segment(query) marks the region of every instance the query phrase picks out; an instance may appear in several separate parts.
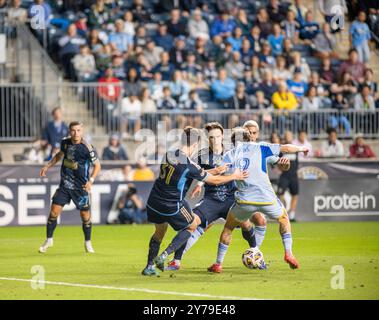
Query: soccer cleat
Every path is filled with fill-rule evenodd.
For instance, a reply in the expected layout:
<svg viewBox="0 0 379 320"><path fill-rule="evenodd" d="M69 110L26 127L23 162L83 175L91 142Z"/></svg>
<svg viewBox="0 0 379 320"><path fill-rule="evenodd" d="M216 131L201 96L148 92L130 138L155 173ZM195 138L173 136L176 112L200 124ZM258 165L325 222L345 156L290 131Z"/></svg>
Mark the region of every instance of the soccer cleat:
<svg viewBox="0 0 379 320"><path fill-rule="evenodd" d="M45 253L49 247L53 247L53 239L51 238L47 238L49 239L46 239L42 246L39 248L39 252L41 253Z"/></svg>
<svg viewBox="0 0 379 320"><path fill-rule="evenodd" d="M174 260L172 260L166 268L165 266L165 270L168 271L178 271L180 268L180 263L178 263Z"/></svg>
<svg viewBox="0 0 379 320"><path fill-rule="evenodd" d="M262 264L257 268L260 270L264 270L268 269L268 266L267 265L263 260Z"/></svg>
<svg viewBox="0 0 379 320"><path fill-rule="evenodd" d="M163 272L165 269L164 265L165 261L165 258L161 255L154 258L153 262L154 262L157 268Z"/></svg>
<svg viewBox="0 0 379 320"><path fill-rule="evenodd" d="M92 246L91 241L85 241L85 251L88 253L95 253L95 251Z"/></svg>
<svg viewBox="0 0 379 320"><path fill-rule="evenodd" d="M207 272L216 273L221 273L222 271L222 265L218 263L215 263L207 269L209 271Z"/></svg>
<svg viewBox="0 0 379 320"><path fill-rule="evenodd" d="M159 274L158 272L153 265L149 265L151 266L146 266L142 272L141 274L145 276L158 276Z"/></svg>
<svg viewBox="0 0 379 320"><path fill-rule="evenodd" d="M289 264L290 268L295 269L299 268L299 264L295 257L292 255L288 253L286 253L284 258L285 262Z"/></svg>

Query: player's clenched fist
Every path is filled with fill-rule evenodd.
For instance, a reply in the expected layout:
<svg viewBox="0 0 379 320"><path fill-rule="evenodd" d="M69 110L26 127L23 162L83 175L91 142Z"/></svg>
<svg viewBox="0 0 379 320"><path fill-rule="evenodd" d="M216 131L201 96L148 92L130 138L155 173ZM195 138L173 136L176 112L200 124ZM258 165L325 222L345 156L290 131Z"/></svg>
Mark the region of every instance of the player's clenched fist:
<svg viewBox="0 0 379 320"><path fill-rule="evenodd" d="M83 189L87 192L89 192L91 190L92 184L89 180L84 186L83 184Z"/></svg>
<svg viewBox="0 0 379 320"><path fill-rule="evenodd" d="M47 172L49 168L48 166L44 166L41 170L40 172L40 176L43 177L45 177Z"/></svg>

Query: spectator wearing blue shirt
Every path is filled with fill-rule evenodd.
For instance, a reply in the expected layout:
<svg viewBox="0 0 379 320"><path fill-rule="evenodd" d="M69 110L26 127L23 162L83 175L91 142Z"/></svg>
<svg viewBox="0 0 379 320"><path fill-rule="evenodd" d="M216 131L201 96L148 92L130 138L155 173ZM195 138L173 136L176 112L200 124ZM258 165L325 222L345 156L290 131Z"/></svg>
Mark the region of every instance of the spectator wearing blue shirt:
<svg viewBox="0 0 379 320"><path fill-rule="evenodd" d="M275 56L282 54L283 50L283 45L284 37L281 32L282 31L280 25L277 23L275 23L273 27L273 34L270 34L267 39L272 49L272 54Z"/></svg>
<svg viewBox="0 0 379 320"><path fill-rule="evenodd" d="M233 52L234 51L240 51L241 47L242 47L243 37L242 38L243 33L241 28L239 27L237 27L234 29L233 36L231 36L227 37L226 41L232 45Z"/></svg>
<svg viewBox="0 0 379 320"><path fill-rule="evenodd" d="M164 22L160 22L158 27L158 31L154 38L154 41L157 46L163 48L164 50L169 52L174 45L174 37L170 34L168 34L167 30L167 26Z"/></svg>
<svg viewBox="0 0 379 320"><path fill-rule="evenodd" d="M371 34L367 23L365 23L366 19L366 14L364 11L360 11L358 15L358 19L352 23L350 30L350 40L353 48L355 48L358 52L359 57L359 61L363 63L367 63L369 61L370 55L369 41L371 38Z"/></svg>
<svg viewBox="0 0 379 320"><path fill-rule="evenodd" d="M291 79L287 80L288 89L295 95L299 102L301 102L305 95L308 89L308 84L302 80L302 74L300 70L295 70L293 79Z"/></svg>
<svg viewBox="0 0 379 320"><path fill-rule="evenodd" d="M311 10L310 10L308 11L307 11L305 19L303 23L301 24L300 29L300 39L305 40L312 40L316 37L320 30L319 24L313 20L313 14Z"/></svg>
<svg viewBox="0 0 379 320"><path fill-rule="evenodd" d="M170 81L175 70L174 64L170 63L170 58L168 53L164 51L164 52L161 53L161 62L156 65L152 70L152 74L153 73L159 72L162 76L162 80L165 81Z"/></svg>
<svg viewBox="0 0 379 320"><path fill-rule="evenodd" d="M50 24L50 17L52 13L52 10L49 4L43 0L35 0L33 5L32 3L28 9L28 17L31 18L35 17L37 15L43 14L43 18L45 25L46 26L40 26L40 30L44 29L44 27L48 27ZM40 19L36 19L36 21L40 21ZM37 29L34 26L33 30ZM43 10L40 10L42 6Z"/></svg>
<svg viewBox="0 0 379 320"><path fill-rule="evenodd" d="M231 35L236 26L236 23L233 18L229 17L229 14L225 12L225 13L222 14L220 18L215 19L211 27L210 34L211 32L211 37L214 37L215 35L219 35L225 38Z"/></svg>
<svg viewBox="0 0 379 320"><path fill-rule="evenodd" d="M218 79L215 80L211 85L211 90L216 101L222 103L226 108L230 108L232 104L232 100L235 93L236 86L236 82L232 79L227 77L227 74L225 69L220 69L218 73Z"/></svg>
<svg viewBox="0 0 379 320"><path fill-rule="evenodd" d="M53 120L47 123L47 125L44 129L42 136L42 140L44 141L44 144L46 144L53 149L60 147L61 140L68 135L68 129L67 125L63 122L62 110L59 106L53 109L52 114Z"/></svg>
<svg viewBox="0 0 379 320"><path fill-rule="evenodd" d="M133 36L125 32L124 31L124 21L120 19L117 19L115 23L116 31L109 34L109 42L113 47L113 48L118 50L123 53L124 53L128 51L132 48L133 44Z"/></svg>

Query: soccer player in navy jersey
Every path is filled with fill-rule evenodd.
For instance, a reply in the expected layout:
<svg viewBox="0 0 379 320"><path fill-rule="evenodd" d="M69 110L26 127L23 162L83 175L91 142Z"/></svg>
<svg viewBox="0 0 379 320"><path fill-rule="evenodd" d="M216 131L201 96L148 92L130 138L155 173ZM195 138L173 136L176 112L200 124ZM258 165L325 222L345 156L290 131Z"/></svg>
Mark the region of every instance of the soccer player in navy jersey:
<svg viewBox="0 0 379 320"><path fill-rule="evenodd" d="M147 265L141 274L148 276L159 275L155 266L163 272L165 263L168 256L180 248L190 237L192 233L200 224L201 220L197 214L193 213L189 205L184 199L186 193L193 180L203 181L208 184L224 184L236 180L241 180L246 178L246 174L238 170L227 176L213 175L206 172L189 158L197 148L200 140L200 131L191 127L186 127L181 136L181 147L173 151L168 151L164 157L160 167L160 175L156 180L148 198L147 205L147 209L148 221L155 224L155 231L149 242L149 248ZM158 256L160 246L169 225L178 233L166 249Z"/></svg>
<svg viewBox="0 0 379 320"><path fill-rule="evenodd" d="M85 239L85 250L89 253L95 253L91 243L91 235L92 227L90 209L89 193L97 175L101 171L101 166L93 146L83 139L83 123L76 121L69 124L69 128L70 136L62 139L61 146L61 150L40 170L40 176L45 177L48 170L63 159L61 167L61 179L59 187L56 191L52 199L52 203L47 223L47 239L39 249L39 253L45 253L49 247L53 247L53 234L57 224L57 220L61 213L64 206L72 200L80 212L82 223L82 227ZM90 166L93 165L92 173L90 174Z"/></svg>

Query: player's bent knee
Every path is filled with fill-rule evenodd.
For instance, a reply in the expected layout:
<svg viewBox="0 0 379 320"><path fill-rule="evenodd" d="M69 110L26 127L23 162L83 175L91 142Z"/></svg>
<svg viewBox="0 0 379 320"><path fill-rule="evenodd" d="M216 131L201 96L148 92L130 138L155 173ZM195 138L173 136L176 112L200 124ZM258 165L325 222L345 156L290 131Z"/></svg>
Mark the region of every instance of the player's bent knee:
<svg viewBox="0 0 379 320"><path fill-rule="evenodd" d="M259 226L264 227L267 225L267 221L265 217L260 213L257 213L253 216L252 221L253 222L255 226Z"/></svg>

